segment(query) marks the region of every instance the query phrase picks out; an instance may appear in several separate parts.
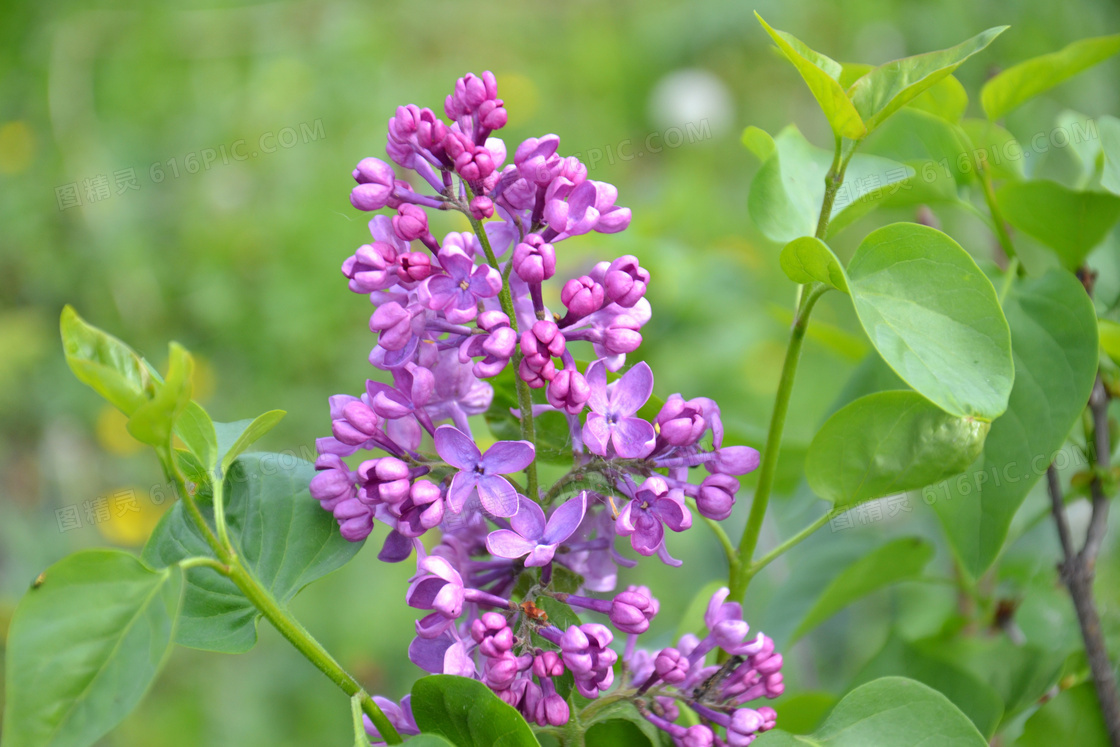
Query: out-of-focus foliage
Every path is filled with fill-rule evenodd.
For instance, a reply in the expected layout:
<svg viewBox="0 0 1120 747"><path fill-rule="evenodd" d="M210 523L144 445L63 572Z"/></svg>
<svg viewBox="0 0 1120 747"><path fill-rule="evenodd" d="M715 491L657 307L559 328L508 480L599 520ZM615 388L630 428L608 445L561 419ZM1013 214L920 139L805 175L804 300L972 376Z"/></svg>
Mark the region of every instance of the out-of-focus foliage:
<svg viewBox="0 0 1120 747"><path fill-rule="evenodd" d="M167 371L165 340L177 339L194 352L193 393L219 420L234 421L277 407L290 413L260 445L308 459L316 435L327 433L326 396L356 389L368 374L367 302L347 291L338 266L369 233L347 200L353 163L382 151L388 115L403 102L438 108L452 81L468 71L494 70L511 119L502 135L511 147L525 137L556 131L564 153L579 153L594 177L615 183L635 221L608 246L592 234L559 258L561 274L578 270L603 250L637 255L652 274L653 318L643 351L659 373L655 394L711 395L722 404L730 439L760 446L780 367L793 291L779 264L780 246L752 227L746 193L760 161L739 143L747 123L776 134L791 120L818 149L831 147L830 124L744 4L731 1L522 4L303 2L257 3L59 2L5 3L0 16L0 637L5 635L15 601L39 572L69 552L98 544L139 548L174 498L149 453L139 450L123 416L74 383L57 340L55 321L65 302L135 346L160 371ZM260 645L242 659L178 647L146 700L104 745L341 745L349 739L349 710L332 685L262 624ZM855 2L764 2L756 8L768 21L837 59L875 62L946 47L993 25L1012 27L956 74L971 93L996 69L1120 27L1120 6L1106 2ZM404 657L414 615L402 601L410 564L388 568L373 557L380 536L352 562L293 601L294 612L371 690L399 698L419 674ZM913 583L874 593L823 624L786 653L788 692L845 692L896 640L934 640L962 601L948 584ZM751 586L745 617L784 647L836 574L894 536L922 536L939 543L935 512L912 496L906 506L867 504L799 547L796 566L777 563ZM830 293L816 310L790 412L772 525L763 534L764 548L804 524L812 499L801 475L809 440L835 406L880 388L869 369L866 393L840 389L870 348L848 300ZM1098 158L1090 140L1061 147L1054 130L1067 109L1093 119L1120 111L1120 63L1113 59L1010 112L1001 124L1028 148L1023 158L998 164L1076 188ZM1019 605L1014 622L1030 642L1046 641L1048 662L1080 648L1071 609L1055 582L1053 528L1028 520L1046 506L1036 488L1009 531L998 596ZM964 166L901 151L889 155L918 175L872 216L828 243L844 265L873 225L914 218L922 202L982 265L993 255L989 230L975 215L937 203L939 178L969 183ZM723 574L722 554L702 532L694 532L681 569L643 567L643 578L668 610L687 608L698 580ZM1004 693L991 673L1010 658L993 647L958 654L971 675L1025 709L1040 693ZM1100 269L1097 305L1107 308L1120 294L1120 265L1113 237L1091 259ZM959 126L979 145L1004 142L974 96ZM1107 553L1098 570L1106 627L1117 602L1118 558ZM894 125L946 134L923 111L888 121L875 135L887 155ZM1027 267L1055 262L1023 223L1017 243ZM1027 722L1028 742L1065 718L1061 712ZM668 644L679 616L666 614L652 628ZM818 730L820 702L802 715L806 734ZM1115 185L1115 164L1104 159L1102 186ZM467 227L450 215L435 232ZM852 189L885 189L869 176ZM1055 705L1081 702L1075 689ZM1102 119L1101 139L1116 131Z"/></svg>

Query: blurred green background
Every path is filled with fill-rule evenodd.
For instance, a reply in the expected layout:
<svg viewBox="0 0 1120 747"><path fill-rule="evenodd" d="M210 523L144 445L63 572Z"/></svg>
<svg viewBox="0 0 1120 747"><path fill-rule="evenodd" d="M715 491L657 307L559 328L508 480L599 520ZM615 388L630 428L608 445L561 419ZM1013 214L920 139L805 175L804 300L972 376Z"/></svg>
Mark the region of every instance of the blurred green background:
<svg viewBox="0 0 1120 747"><path fill-rule="evenodd" d="M351 168L364 155L384 156L385 122L397 105L412 102L438 110L457 76L493 69L511 118L502 134L511 152L523 138L555 131L564 154L580 153L595 179L613 182L635 217L629 231L613 236L592 235L562 244L561 276L602 258L634 253L651 272L654 315L641 354L655 369L658 395L715 396L737 438L756 443L764 430L784 348L793 288L777 266L777 249L750 226L745 197L757 163L738 141L750 123L773 132L792 120L818 145L828 145L826 124L794 70L771 50L751 11L837 59L873 63L948 46L995 24L1013 27L957 75L973 95L992 68L1060 48L1073 39L1120 30L1120 4L1113 2L904 2L900 0L741 2L487 3L223 2L75 2L53 0L0 5L0 641L16 602L41 569L73 550L95 545L138 547L167 504L157 462L128 437L122 420L72 377L62 358L56 324L63 303L128 342L162 367L170 338L185 344L197 357L196 395L219 420L235 420L280 407L289 415L261 446L305 455L328 429L327 396L360 391L369 369L368 301L347 291L338 266L368 235L365 218L347 203ZM108 746L348 744L348 702L264 624L257 649L240 658L179 649L141 707L101 743ZM371 690L399 699L419 672L404 657L415 615L402 602L411 563L389 568L375 561L382 529L355 561L298 597L295 612ZM787 654L787 681L797 688L841 690L895 626L912 633L936 627L956 602L951 588L902 587L860 603ZM764 545L802 524L811 499L799 485L797 456L868 347L844 299L826 296L817 313L793 400L782 490ZM888 533L936 535L932 511L912 499L911 511L839 532L822 531L790 565L778 564L752 587L746 618L782 642L836 563L857 556ZM721 553L702 527L668 542L685 566L674 570L644 562L641 577L663 601L651 642L666 644L696 589L726 572ZM1030 636L1076 643L1072 612L1049 572L1056 557L1049 525L1040 526L1005 561L1032 590L1019 619ZM1120 63L1114 59L1015 113L1007 125L1023 139L1044 128L1067 106L1092 116L1120 111ZM981 221L962 213L937 216L979 258L991 257L991 241ZM877 212L863 224L914 218L913 209ZM862 233L857 225L837 242L843 257ZM1114 583L1101 603L1108 623L1118 601ZM740 504L730 528L742 526L746 507ZM447 216L441 230L466 228ZM1101 576L1116 579L1112 558Z"/></svg>

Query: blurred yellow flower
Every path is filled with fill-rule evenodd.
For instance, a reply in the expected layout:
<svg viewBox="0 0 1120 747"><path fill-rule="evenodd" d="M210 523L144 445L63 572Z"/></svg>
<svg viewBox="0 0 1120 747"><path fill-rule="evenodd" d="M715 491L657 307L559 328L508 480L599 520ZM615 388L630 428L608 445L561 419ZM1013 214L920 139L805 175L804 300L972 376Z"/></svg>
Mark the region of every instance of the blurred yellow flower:
<svg viewBox="0 0 1120 747"><path fill-rule="evenodd" d="M127 546L141 546L147 539L171 501L157 505L150 500L148 491L142 488L123 488L106 496L108 504L108 512L102 512L101 521L96 522L97 531L106 539L115 544Z"/></svg>

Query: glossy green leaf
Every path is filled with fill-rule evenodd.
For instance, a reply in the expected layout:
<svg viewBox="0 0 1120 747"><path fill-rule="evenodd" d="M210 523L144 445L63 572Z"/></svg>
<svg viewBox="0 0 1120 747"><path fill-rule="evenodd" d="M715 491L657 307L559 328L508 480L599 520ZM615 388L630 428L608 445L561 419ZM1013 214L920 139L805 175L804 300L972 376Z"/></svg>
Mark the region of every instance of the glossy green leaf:
<svg viewBox="0 0 1120 747"><path fill-rule="evenodd" d="M958 190L972 179L970 155L972 148L969 138L958 125L930 113L905 107L867 139L863 149L868 152L903 163L915 170L915 176L890 199L891 205L909 205L959 201Z"/></svg>
<svg viewBox="0 0 1120 747"><path fill-rule="evenodd" d="M810 144L794 125L785 127L774 139L775 152L760 168L752 182L747 204L752 218L766 237L782 245L802 236L814 236L825 192L824 180L832 162L833 154ZM849 163L844 182L833 205L830 222L829 235L833 235L877 206L891 187L913 177L915 170L902 164L875 156L856 154Z"/></svg>
<svg viewBox="0 0 1120 747"><path fill-rule="evenodd" d="M175 427L175 432L195 457L207 470L211 470L217 465L218 453L217 435L214 424L209 415L197 402L190 401L177 421Z"/></svg>
<svg viewBox="0 0 1120 747"><path fill-rule="evenodd" d="M929 113L952 123L959 123L967 109L969 99L965 88L955 76L949 75L934 83L931 87L908 103L907 106Z"/></svg>
<svg viewBox="0 0 1120 747"><path fill-rule="evenodd" d="M1007 221L1016 228L1034 237L1055 251L1067 269L1075 269L1080 266L1093 248L1097 246L1120 218L1120 196L1101 192L1075 191L1053 181L1037 180L1005 184L997 192L997 201Z"/></svg>
<svg viewBox="0 0 1120 747"><path fill-rule="evenodd" d="M991 738L1000 723L1004 708L1003 703L995 690L962 667L948 660L933 654L923 648L892 634L881 649L854 678L853 685L861 684L884 676L901 675L925 684L943 694L959 708L985 737Z"/></svg>
<svg viewBox="0 0 1120 747"><path fill-rule="evenodd" d="M1008 327L992 284L968 254L945 233L919 224L897 223L875 230L862 241L847 269L849 289L862 326L881 356L909 385L951 415L988 420L998 417L1006 408L1014 376Z"/></svg>
<svg viewBox="0 0 1120 747"><path fill-rule="evenodd" d="M1026 101L1050 89L1071 77L1120 51L1120 34L1079 40L1059 51L1030 59L1006 69L988 81L981 90L981 104L988 118L992 120L999 119Z"/></svg>
<svg viewBox="0 0 1120 747"><path fill-rule="evenodd" d="M916 681L900 677L885 677L856 688L840 701L821 727L809 737L794 736L778 729L764 734L753 743L753 747L987 747L987 742L967 717L942 694Z"/></svg>
<svg viewBox="0 0 1120 747"><path fill-rule="evenodd" d="M83 747L94 744L136 706L156 676L170 647L181 596L182 575L177 567L153 572L132 555L118 550L88 550L70 555L49 568L21 601L11 621L6 650L6 697L1 742L14 747Z"/></svg>
<svg viewBox="0 0 1120 747"><path fill-rule="evenodd" d="M661 737L662 732L640 714L630 701L618 700L601 707L594 701L583 712L589 716L581 715L581 722L587 729L585 741L586 747L646 747L650 745L658 747L662 744Z"/></svg>
<svg viewBox="0 0 1120 747"><path fill-rule="evenodd" d="M982 421L950 415L913 391L887 391L867 395L847 405L831 416L812 440L806 459L806 478L814 493L840 507L921 488L965 471L980 453L990 425Z"/></svg>
<svg viewBox="0 0 1120 747"><path fill-rule="evenodd" d="M221 461L221 474L225 474L236 458L273 428L287 413L282 410L271 410L254 418L228 423L215 424L217 431L217 454Z"/></svg>
<svg viewBox="0 0 1120 747"><path fill-rule="evenodd" d="M362 543L350 543L341 537L333 517L312 498L307 487L315 473L313 465L286 454L243 454L228 472L224 493L228 498L226 517L231 539L242 560L282 606L292 599L304 586L345 564L360 548ZM176 641L184 646L228 653L242 653L252 648L257 638L256 625L261 615L229 579L208 568L189 568L182 612ZM192 555L208 555L210 550L179 502L167 512L156 527L143 551L144 560L155 567L167 566Z"/></svg>
<svg viewBox="0 0 1120 747"><path fill-rule="evenodd" d="M1079 747L1110 747L1111 743L1094 686L1090 681L1059 693L1056 697L1046 703L1026 721L1022 734L1016 744L1020 747L1053 747L1057 745L1069 745Z"/></svg>
<svg viewBox="0 0 1120 747"><path fill-rule="evenodd" d="M772 704L777 714L777 722L781 724L783 731L793 734L809 734L816 730L839 700L834 694L821 691L808 691L792 694L786 693Z"/></svg>
<svg viewBox="0 0 1120 747"><path fill-rule="evenodd" d="M934 548L929 542L917 537L906 537L890 541L864 556L842 570L829 584L817 599L793 634L791 640L796 640L853 602L888 586L920 576L924 568L934 556Z"/></svg>
<svg viewBox="0 0 1120 747"><path fill-rule="evenodd" d="M1115 362L1120 366L1120 323L1110 320L1100 319L1098 323L1099 340L1101 349Z"/></svg>
<svg viewBox="0 0 1120 747"><path fill-rule="evenodd" d="M1103 155L1103 162L1101 178L1101 186L1114 194L1120 195L1120 119L1109 116L1102 116L1097 121L1101 151Z"/></svg>
<svg viewBox="0 0 1120 747"><path fill-rule="evenodd" d="M169 368L164 381L156 387L155 395L140 405L130 416L127 425L128 432L138 440L157 448L170 446L172 430L179 416L191 401L193 360L188 352L179 344L172 342L169 347Z"/></svg>
<svg viewBox="0 0 1120 747"><path fill-rule="evenodd" d="M852 102L870 132L900 108L948 76L969 58L984 49L1008 27L1004 26L989 29L951 48L896 60L877 67L853 83L848 92Z"/></svg>
<svg viewBox="0 0 1120 747"><path fill-rule="evenodd" d="M781 51L799 72L825 115L835 135L860 140L868 131L848 95L839 82L842 66L826 56L815 51L788 33L774 29L756 12L756 17Z"/></svg>
<svg viewBox="0 0 1120 747"><path fill-rule="evenodd" d="M805 236L792 241L784 247L780 256L780 263L783 270L790 279L797 283L820 282L847 293L847 284L842 265L825 242L811 236Z"/></svg>
<svg viewBox="0 0 1120 747"><path fill-rule="evenodd" d="M130 415L154 394L156 383L143 359L122 341L85 322L70 305L66 305L61 314L60 329L66 360L76 377L95 391L126 415Z"/></svg>
<svg viewBox="0 0 1120 747"><path fill-rule="evenodd" d="M1092 303L1075 276L1055 269L1043 277L1015 283L1003 306L1011 329L1016 375L1006 414L993 422L980 458L964 474L923 490L924 502L934 505L954 551L965 569L975 577L983 573L999 555L1015 513L1032 486L1039 480L1084 409L1097 370L1098 352L1097 323Z"/></svg>
<svg viewBox="0 0 1120 747"><path fill-rule="evenodd" d="M744 129L741 138L742 143L758 158L760 162L765 162L775 153L776 147L773 137L768 134L765 130L752 125Z"/></svg>
<svg viewBox="0 0 1120 747"><path fill-rule="evenodd" d="M431 675L419 679L412 687L411 707L417 724L423 732L443 736L458 747L531 747L539 744L528 724L516 710L501 700L487 687L477 680L450 675Z"/></svg>
<svg viewBox="0 0 1120 747"><path fill-rule="evenodd" d="M407 743L409 747L455 747L452 742L447 741L444 737L434 734L420 734L408 738ZM369 743L367 738L366 744Z"/></svg>

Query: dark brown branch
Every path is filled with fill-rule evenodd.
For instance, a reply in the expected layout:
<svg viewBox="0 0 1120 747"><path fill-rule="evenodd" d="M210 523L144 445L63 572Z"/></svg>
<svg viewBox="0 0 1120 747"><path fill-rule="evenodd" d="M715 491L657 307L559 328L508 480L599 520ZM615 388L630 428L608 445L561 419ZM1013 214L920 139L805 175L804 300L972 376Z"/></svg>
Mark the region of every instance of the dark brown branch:
<svg viewBox="0 0 1120 747"><path fill-rule="evenodd" d="M1087 657L1112 747L1120 747L1120 694L1105 644L1093 595L1093 568L1084 561L1083 554L1075 552L1056 470L1051 465L1046 473L1054 518L1057 525L1063 553L1063 561L1059 567L1061 577L1070 592L1078 619Z"/></svg>

